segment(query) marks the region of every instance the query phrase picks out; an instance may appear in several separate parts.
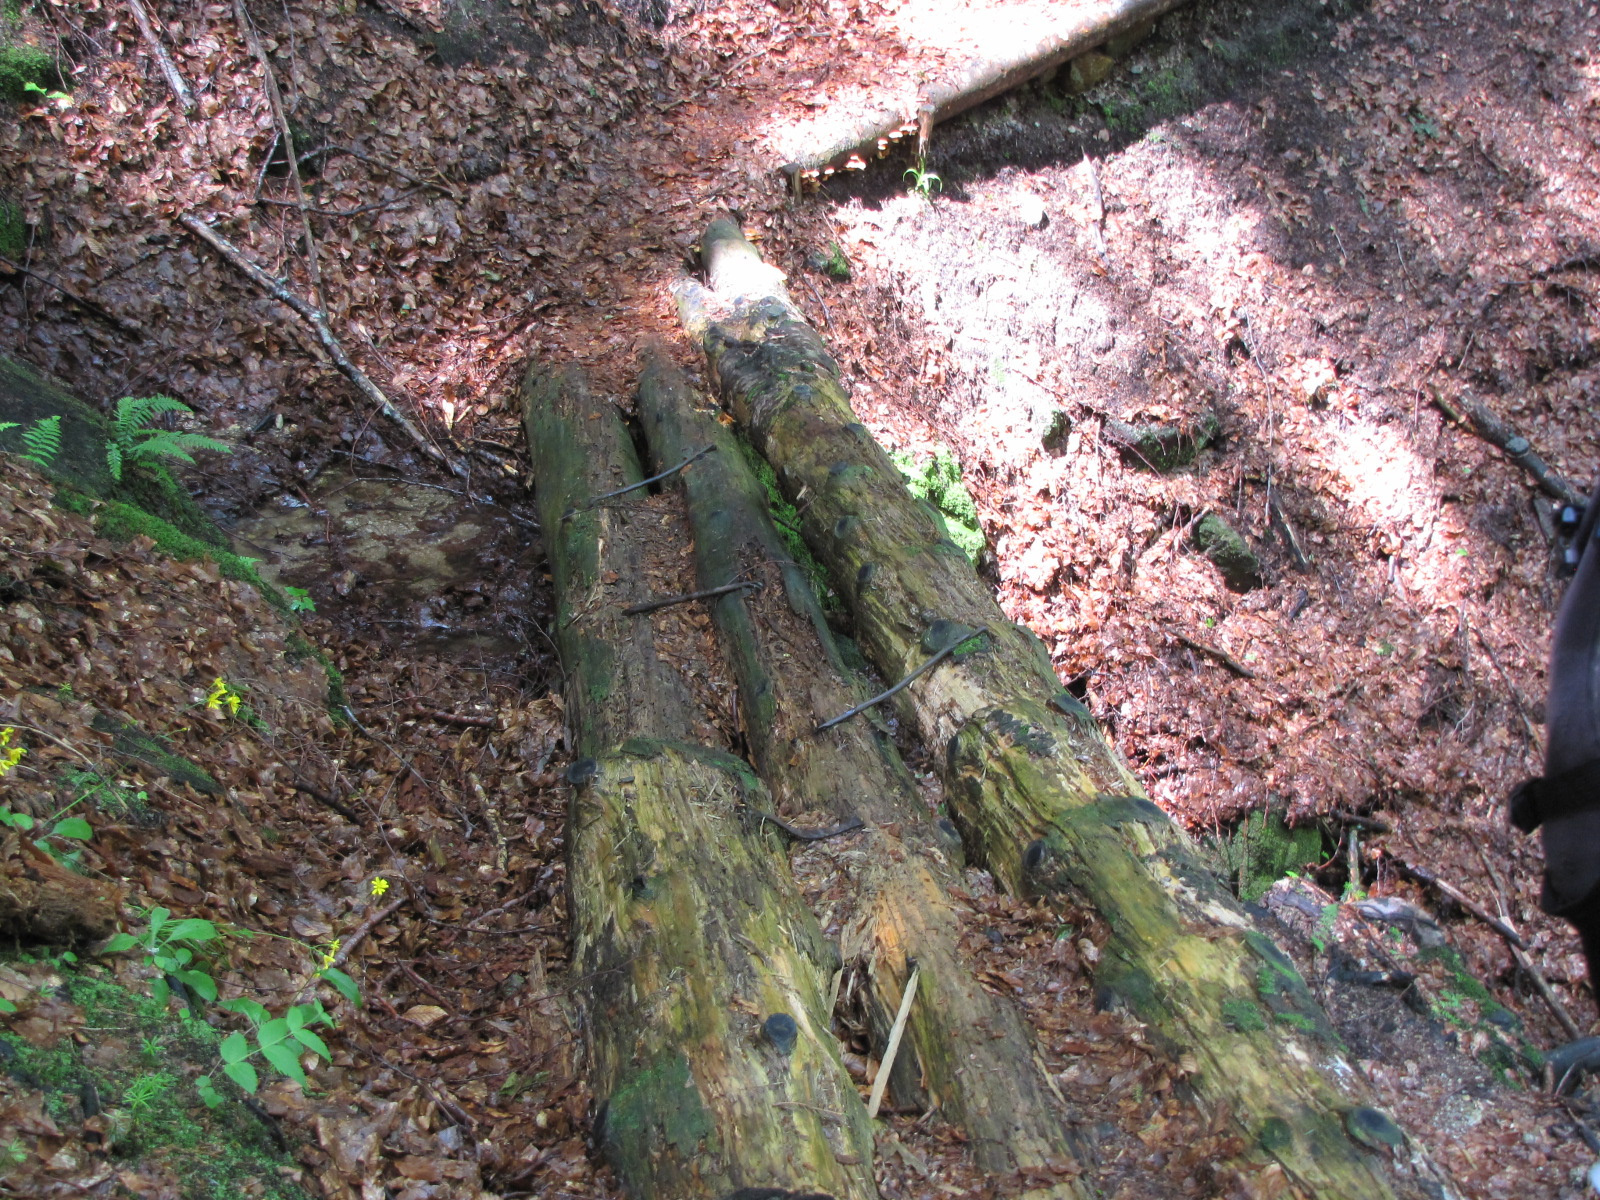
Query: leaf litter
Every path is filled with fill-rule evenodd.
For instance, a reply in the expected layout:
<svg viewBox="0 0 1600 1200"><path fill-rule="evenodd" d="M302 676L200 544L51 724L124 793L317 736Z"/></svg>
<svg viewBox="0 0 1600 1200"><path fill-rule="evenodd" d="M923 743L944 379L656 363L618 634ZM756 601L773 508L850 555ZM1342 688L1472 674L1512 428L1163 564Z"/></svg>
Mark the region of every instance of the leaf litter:
<svg viewBox="0 0 1600 1200"><path fill-rule="evenodd" d="M1467 6L1335 5L1309 51L1148 116L1197 44L1223 60L1257 11L1228 1L1186 9L1077 108L1045 88L994 103L934 139L945 192L907 197L895 163L792 209L771 169L785 123L883 94L971 48L933 38L932 14L890 3L720 4L653 28L583 4L518 11L515 32L463 43L446 3L391 0L368 8L297 5L254 14L286 98L308 181L327 312L353 355L434 437L476 456L468 489L495 494L516 513L514 382L525 358L578 359L624 404L638 345L676 334L664 291L715 205L739 209L831 336L865 421L897 450L956 450L982 517L1001 600L1040 634L1158 801L1202 835L1262 806L1345 833L1350 812L1390 827L1360 838L1361 886L1438 912L1467 969L1542 1047L1563 1040L1498 937L1401 873L1424 865L1511 917L1570 1012L1592 1011L1573 937L1536 911L1537 851L1506 830L1499 800L1537 762L1544 635L1558 590L1526 479L1434 405L1466 391L1487 401L1581 487L1594 462L1593 252L1594 14L1546 2L1501 15ZM102 817L84 856L126 899L325 945L378 911L369 880L391 877L408 897L350 956L368 1004L347 1010L311 1097L275 1087L264 1105L295 1131L302 1178L331 1195L611 1194L584 1141L590 1116L564 958L560 709L546 646L473 668L373 630L371 608L305 622L346 678L353 726L328 715L325 673L247 586L99 538L7 460L4 571L27 587L5 606L5 716L37 731L22 779L42 814L79 749L105 762L104 712L160 733L222 785L210 798L130 763L117 768L162 814L156 829ZM42 6L36 30L74 67L70 97L23 105L0 133L7 196L27 221L26 262L145 330L138 340L28 277L8 276L0 307L6 343L99 403L158 391L180 397L241 450L205 480L208 503L226 517L305 490L336 459L425 475L409 446L391 442L294 320L177 229L176 215L203 215L302 295L311 296L298 222L289 198L259 69L225 6L158 6L164 37L200 102L187 119L167 96L124 6L80 0ZM1151 1054L1121 1016L1092 1011L1093 920L988 895L973 879L973 946L987 984L1018 996L1039 1033L1047 1070L1108 1144L1095 1165L1115 1194L1255 1194L1209 1169L1228 1136L1182 1103L1182 1065ZM1426 1070L1489 1035L1470 1019L1387 1040L1308 934L1301 960L1336 1017L1371 1040L1361 1066L1473 1195L1581 1194L1570 1114L1536 1094ZM993 1194L1005 1185L973 1178L947 1128L898 1113L880 1174L886 1195ZM1214 415L1224 433L1193 470L1155 478L1102 442L1107 420L1195 424ZM1203 511L1228 514L1264 558L1266 587L1234 595L1188 545ZM272 999L291 996L309 970L304 950L269 937L233 946L226 986ZM65 1184L58 1130L8 1092L42 1187ZM203 705L214 677L241 688L265 729L228 722ZM856 270L850 283L804 275L805 257L837 240ZM680 612L661 619L699 662L704 627ZM41 1040L73 1024L34 986ZM1421 965L1437 995L1463 995L1446 967ZM1445 1125L1443 1099L1479 1103L1477 1119ZM1073 431L1052 454L1041 435L1060 410ZM1234 675L1192 644L1213 645L1257 676Z"/></svg>

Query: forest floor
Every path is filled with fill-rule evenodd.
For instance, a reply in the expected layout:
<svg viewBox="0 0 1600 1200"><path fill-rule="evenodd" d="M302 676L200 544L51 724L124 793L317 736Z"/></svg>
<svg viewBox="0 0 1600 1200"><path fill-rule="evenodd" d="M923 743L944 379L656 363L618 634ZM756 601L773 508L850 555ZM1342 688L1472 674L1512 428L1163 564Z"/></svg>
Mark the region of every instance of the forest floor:
<svg viewBox="0 0 1600 1200"><path fill-rule="evenodd" d="M1575 938L1537 910L1539 848L1506 825L1505 795L1541 765L1546 640L1561 586L1550 497L1454 415L1481 402L1581 492L1596 474L1600 370L1600 19L1593 5L1199 0L1166 18L1087 91L1040 81L935 130L925 162L897 153L794 203L777 168L811 121L914 86L1018 18L1008 8L913 3L731 0L698 11L436 0L252 8L304 158L316 258L308 257L258 63L228 5L153 4L197 107L175 104L122 3L51 0L11 31L58 54L69 90L7 107L0 132L2 252L33 275L0 268L0 343L98 404L159 392L180 398L233 453L206 457L190 482L247 552L316 601L303 628L344 673L354 724L330 722L304 680L276 678L271 660L288 637L249 587L96 538L21 467L4 478L2 572L29 587L1 593L0 723L21 729L30 754L0 785L19 812L77 800L97 828L83 861L123 889L125 902L282 936L232 944L220 980L273 1006L299 994L338 938L366 1004L344 1007L311 1092L272 1083L257 1119L293 1148L260 1195L615 1195L586 1141L591 1115L566 954L560 678L544 628L551 597L522 474L516 384L527 361L576 361L626 409L639 347L656 338L696 372L667 293L715 211L737 212L836 351L863 422L895 451L957 459L988 546L980 560L1008 613L1036 630L1150 793L1254 892L1245 814L1270 810L1321 836L1268 903L1318 914L1289 941L1380 1096L1475 1197L1583 1195L1585 1099L1548 1095L1524 1053L1569 1040L1503 938L1422 878L1430 872L1517 928L1557 1000L1586 1034L1597 1020ZM990 894L974 879L972 953L1034 1020L1048 1070L1097 1142L1096 1183L1120 1197L1221 1194L1203 1158L1219 1136L1058 947L1063 914ZM72 967L37 957L0 967L0 995L24 1009L5 1039L0 1125L20 1130L0 1194L203 1195L174 1158L123 1156L81 1102L51 1095L27 1060L94 1022ZM441 474L335 370L302 327L175 222L197 214L326 310L350 354L471 477ZM905 1113L891 1118L879 1172L885 1196L985 1194L947 1129ZM223 785L221 800L119 769L76 776L105 709L160 730ZM1413 953L1427 929L1374 939L1341 894L1413 903L1439 921L1458 957ZM1329 939L1416 971L1430 1019L1351 980ZM1236 591L1192 542L1205 514L1225 516L1260 558L1256 580ZM1161 473L1118 430L1170 425L1201 446L1192 464ZM218 676L246 689L261 724L240 727L204 701ZM64 1071L115 1077L133 1034ZM94 983L146 983L138 956L95 968ZM118 327L39 278L43 275L133 324ZM825 908L828 866L797 863ZM154 817L118 804L142 792Z"/></svg>

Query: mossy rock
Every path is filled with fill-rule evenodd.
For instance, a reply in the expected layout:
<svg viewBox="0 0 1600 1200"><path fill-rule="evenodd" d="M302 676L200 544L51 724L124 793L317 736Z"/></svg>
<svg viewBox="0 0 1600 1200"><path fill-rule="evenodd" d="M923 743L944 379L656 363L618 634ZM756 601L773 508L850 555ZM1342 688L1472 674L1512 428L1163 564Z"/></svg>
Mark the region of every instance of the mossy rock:
<svg viewBox="0 0 1600 1200"><path fill-rule="evenodd" d="M1194 548L1204 554L1220 571L1228 588L1236 592L1248 591L1262 584L1261 562L1247 541L1222 518L1215 514L1208 514L1196 524L1191 540Z"/></svg>
<svg viewBox="0 0 1600 1200"><path fill-rule="evenodd" d="M814 271L840 281L849 281L852 275L852 270L850 262L837 242L830 242L827 248L813 251L807 258L807 266Z"/></svg>
<svg viewBox="0 0 1600 1200"><path fill-rule="evenodd" d="M1129 465L1168 474L1193 465L1200 452L1216 440L1221 428L1216 417L1209 414L1190 425L1162 423L1133 424L1115 419L1106 420L1102 432L1103 438L1117 448Z"/></svg>
<svg viewBox="0 0 1600 1200"><path fill-rule="evenodd" d="M1276 881L1323 858L1323 835L1316 826L1289 827L1281 813L1258 811L1250 814L1232 833L1204 841L1203 846L1216 872L1233 885L1242 899L1252 902L1264 895Z"/></svg>
<svg viewBox="0 0 1600 1200"><path fill-rule="evenodd" d="M15 103L38 97L43 93L60 89L63 81L54 56L38 46L19 42L0 46L0 96Z"/></svg>

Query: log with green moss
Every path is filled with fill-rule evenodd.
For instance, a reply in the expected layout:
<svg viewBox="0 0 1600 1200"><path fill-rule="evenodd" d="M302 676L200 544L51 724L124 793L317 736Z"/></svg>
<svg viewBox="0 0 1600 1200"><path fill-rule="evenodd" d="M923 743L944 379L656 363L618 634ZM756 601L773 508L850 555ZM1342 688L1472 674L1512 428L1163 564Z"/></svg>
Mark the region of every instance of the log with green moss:
<svg viewBox="0 0 1600 1200"><path fill-rule="evenodd" d="M891 1080L894 1098L903 1105L935 1105L969 1136L976 1164L995 1179L1012 1176L1034 1180L1029 1196L1082 1197L1067 1121L1037 1070L1034 1043L1016 1008L983 989L957 950L961 927L948 890L958 881L950 859L961 850L953 830L933 819L882 727L864 718L840 724L817 737L815 726L860 702L866 694L845 665L808 577L770 518L765 492L739 440L694 393L663 353L649 354L640 380L638 412L658 469L681 461L708 445L716 450L679 476L693 535L699 588L710 590L743 580L760 588L724 594L711 601L712 613L735 670L750 756L780 804L802 812L831 809L837 818L861 817L857 851L838 863L851 877L856 902L844 940L848 956L866 959L876 1045L881 1053L914 963L919 983ZM1039 1185L1054 1172L1057 1183Z"/></svg>
<svg viewBox="0 0 1600 1200"><path fill-rule="evenodd" d="M597 499L641 480L636 453L615 409L591 396L577 373L533 370L525 378L521 400L556 597L556 639L566 673L568 712L580 757L572 768L567 840L575 977L580 980L594 1091L601 1104L597 1138L630 1195L641 1198L721 1197L741 1188L779 1189L863 1200L876 1196L871 1171L872 1138L863 1105L841 1062L825 998L836 958L795 889L777 833L745 817L771 803L750 767L724 750L695 743L689 691L654 643L649 619L622 612L647 596L643 565L648 541L676 533L667 506L639 491Z"/></svg>
<svg viewBox="0 0 1600 1200"><path fill-rule="evenodd" d="M1083 707L1063 690L1039 641L1005 616L964 555L943 536L936 515L909 494L886 453L855 418L831 355L786 294L781 273L763 263L731 219L713 222L701 243L710 289L686 282L679 289L680 314L706 355L717 390L802 514L801 532L848 602L860 642L885 678L901 679L928 659L948 622L991 631L981 651L941 664L904 689L904 707L942 766L948 800L971 855L1013 893L1068 890L1105 919L1113 933L1098 970L1103 993L1131 1006L1158 1045L1192 1069L1187 1082L1205 1109L1226 1115L1241 1135L1241 1169L1286 1176L1305 1197L1368 1197L1412 1195L1434 1166L1370 1105L1371 1097L1293 965L1197 860L1188 837L1146 797ZM1392 1132L1400 1151L1372 1150L1374 1125Z"/></svg>

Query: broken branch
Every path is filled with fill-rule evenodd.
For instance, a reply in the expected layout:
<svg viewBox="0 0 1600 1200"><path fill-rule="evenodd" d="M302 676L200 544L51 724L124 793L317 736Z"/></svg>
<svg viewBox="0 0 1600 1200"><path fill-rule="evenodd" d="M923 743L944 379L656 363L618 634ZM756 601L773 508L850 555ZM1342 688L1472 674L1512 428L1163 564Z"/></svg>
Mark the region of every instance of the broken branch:
<svg viewBox="0 0 1600 1200"><path fill-rule="evenodd" d="M466 471L427 440L423 433L391 402L385 394L349 357L331 328L325 313L290 290L284 281L268 274L244 256L240 250L195 215L185 213L176 218L179 223L207 243L265 293L291 309L311 327L335 364L382 413L401 428L424 454L457 475L465 478Z"/></svg>
<svg viewBox="0 0 1600 1200"><path fill-rule="evenodd" d="M709 445L690 455L677 465L636 483L593 497L584 505L569 509L563 515L563 521L582 511L592 508L605 501L619 497L665 479L683 470L692 463L709 453L716 448Z"/></svg>
<svg viewBox="0 0 1600 1200"><path fill-rule="evenodd" d="M82 295L49 277L16 263L7 257L0 255L0 265L24 275L53 289L81 307L101 317L123 332L140 336L144 333L143 327L112 312L96 301Z"/></svg>
<svg viewBox="0 0 1600 1200"><path fill-rule="evenodd" d="M945 646L897 683L878 695L817 726L814 732L821 733L891 698L953 653L961 646L991 632L986 628L980 628L969 636Z"/></svg>
<svg viewBox="0 0 1600 1200"><path fill-rule="evenodd" d="M176 102L186 114L192 112L195 106L195 101L166 48L159 38L150 15L141 0L127 0L148 50L156 60L160 70Z"/></svg>
<svg viewBox="0 0 1600 1200"><path fill-rule="evenodd" d="M1213 659L1230 671L1243 678L1253 680L1259 678L1255 673L1238 662L1220 648L1193 639L1179 632L1172 631L1172 636L1182 644Z"/></svg>

